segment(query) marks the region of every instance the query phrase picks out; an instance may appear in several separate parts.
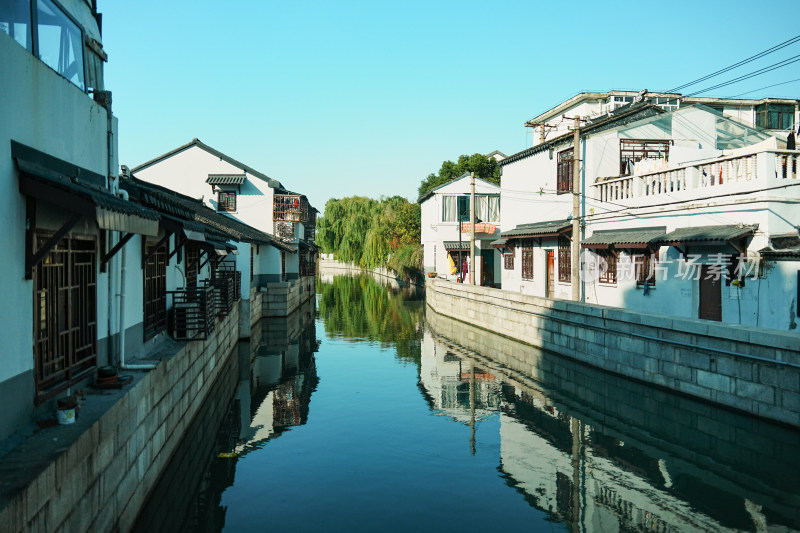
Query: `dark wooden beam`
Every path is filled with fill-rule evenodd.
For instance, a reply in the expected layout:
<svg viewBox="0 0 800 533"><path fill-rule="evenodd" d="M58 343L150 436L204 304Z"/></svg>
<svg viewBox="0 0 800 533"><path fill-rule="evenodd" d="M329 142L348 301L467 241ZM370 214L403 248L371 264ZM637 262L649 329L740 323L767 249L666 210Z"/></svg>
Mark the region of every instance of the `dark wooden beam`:
<svg viewBox="0 0 800 533"><path fill-rule="evenodd" d="M151 253L146 253L146 246L145 239L143 239L142 269L144 269L146 265L150 258L154 256L157 250L169 239L173 232L167 231L164 236L152 249Z"/></svg>
<svg viewBox="0 0 800 533"><path fill-rule="evenodd" d="M68 219L61 228L43 244L41 248L30 256L26 252L26 279L32 279L32 269L41 262L45 255L51 251L60 240L64 238L69 232L84 216L76 214ZM30 266L30 270L28 270L27 266Z"/></svg>
<svg viewBox="0 0 800 533"><path fill-rule="evenodd" d="M132 233L126 233L119 241L107 254L103 253L101 256L101 271L105 272L106 265L110 259L136 234Z"/></svg>

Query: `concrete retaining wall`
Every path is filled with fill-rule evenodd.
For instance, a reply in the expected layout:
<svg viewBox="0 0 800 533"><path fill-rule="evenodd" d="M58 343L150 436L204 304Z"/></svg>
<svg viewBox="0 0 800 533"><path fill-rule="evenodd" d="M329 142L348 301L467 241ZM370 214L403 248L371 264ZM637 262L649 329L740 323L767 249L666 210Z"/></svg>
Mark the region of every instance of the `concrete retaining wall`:
<svg viewBox="0 0 800 533"><path fill-rule="evenodd" d="M154 370L135 373L135 382L118 392L89 392L75 424L42 430L23 446L9 453L0 464L0 531L129 531L139 510L195 415L203 404L215 381L230 357L235 357L239 322L238 305L224 320L217 323L215 333L204 342L168 343L164 349L172 352L149 355L163 357ZM31 471L32 454L46 454L54 457L43 457L41 472Z"/></svg>
<svg viewBox="0 0 800 533"><path fill-rule="evenodd" d="M500 290L429 279L426 292L427 304L438 313L528 344L546 349L614 373L673 390L762 417L800 427L800 334L731 325L708 321L634 312L561 300L553 300Z"/></svg>
<svg viewBox="0 0 800 533"><path fill-rule="evenodd" d="M261 288L262 305L261 312L261 317L283 317L287 316L300 307L302 303L315 296L315 278L310 276L306 276L295 280L277 283L269 283L266 288Z"/></svg>

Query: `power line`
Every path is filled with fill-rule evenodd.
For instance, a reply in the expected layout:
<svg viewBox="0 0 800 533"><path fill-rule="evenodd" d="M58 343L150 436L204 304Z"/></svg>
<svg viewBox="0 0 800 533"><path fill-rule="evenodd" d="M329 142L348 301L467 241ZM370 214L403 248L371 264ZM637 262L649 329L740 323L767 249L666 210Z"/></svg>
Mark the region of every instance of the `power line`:
<svg viewBox="0 0 800 533"><path fill-rule="evenodd" d="M666 92L676 92L687 87L707 80L718 75L726 72L767 55L794 43L800 41L800 34L784 42L774 46L746 59L715 72L670 90Z"/></svg>
<svg viewBox="0 0 800 533"><path fill-rule="evenodd" d="M757 70L739 77L687 95L684 97L689 97L733 84L777 69L791 64L800 61L800 55L797 55L782 61Z"/></svg>
<svg viewBox="0 0 800 533"><path fill-rule="evenodd" d="M796 82L800 81L800 78L795 79L775 84L763 87L753 90L738 94L733 96L729 98L736 98L755 92L762 91L762 90L782 85Z"/></svg>

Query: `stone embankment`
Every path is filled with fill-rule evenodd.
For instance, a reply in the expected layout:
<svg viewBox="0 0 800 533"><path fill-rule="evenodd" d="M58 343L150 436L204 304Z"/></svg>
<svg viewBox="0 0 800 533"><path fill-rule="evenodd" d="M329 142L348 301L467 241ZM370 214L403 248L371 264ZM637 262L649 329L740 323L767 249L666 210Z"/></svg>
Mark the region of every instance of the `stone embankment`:
<svg viewBox="0 0 800 533"><path fill-rule="evenodd" d="M553 352L616 374L675 391L764 418L800 427L800 338L797 334L700 320L626 311L621 309L543 298L495 289L455 283L438 279L429 279L426 289L426 304L438 313L495 333Z"/></svg>

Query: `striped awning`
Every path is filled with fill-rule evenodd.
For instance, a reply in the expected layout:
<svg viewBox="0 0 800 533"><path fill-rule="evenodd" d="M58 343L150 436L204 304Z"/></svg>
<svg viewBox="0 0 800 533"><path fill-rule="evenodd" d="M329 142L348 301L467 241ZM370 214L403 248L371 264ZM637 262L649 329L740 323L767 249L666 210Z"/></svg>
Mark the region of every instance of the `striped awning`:
<svg viewBox="0 0 800 533"><path fill-rule="evenodd" d="M212 185L242 185L246 180L246 174L209 174L206 182Z"/></svg>
<svg viewBox="0 0 800 533"><path fill-rule="evenodd" d="M450 251L469 251L470 247L470 240L460 241L444 241L443 243L445 250Z"/></svg>

